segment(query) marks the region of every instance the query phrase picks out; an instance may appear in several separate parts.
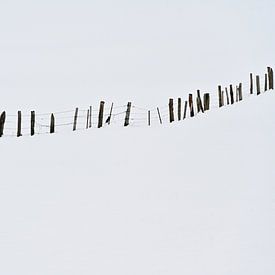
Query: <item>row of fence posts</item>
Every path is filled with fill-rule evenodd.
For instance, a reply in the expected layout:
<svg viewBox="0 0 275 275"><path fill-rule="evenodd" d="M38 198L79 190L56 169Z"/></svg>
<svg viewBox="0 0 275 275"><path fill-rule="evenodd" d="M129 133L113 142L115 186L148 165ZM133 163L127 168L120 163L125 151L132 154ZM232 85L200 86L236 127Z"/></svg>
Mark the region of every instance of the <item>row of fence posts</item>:
<svg viewBox="0 0 275 275"><path fill-rule="evenodd" d="M267 73L265 73L264 84L264 91L271 90L269 89L274 89L274 77L273 70L271 67L267 67ZM259 75L258 75L256 75L256 92L258 96L261 92L260 77ZM254 74L250 73L250 94L253 94L254 92L254 86L253 75Z"/></svg>
<svg viewBox="0 0 275 275"><path fill-rule="evenodd" d="M195 115L195 109L194 105L196 104L198 113L202 112L203 113L209 110L210 110L210 95L209 93L205 93L201 99L201 97L200 90L197 90L197 94L195 104L193 98L193 94L189 94L188 99L189 100L184 101L183 114L182 113L182 99L178 97L177 104L177 116L176 116L178 121L186 119L187 115L188 105L189 107L190 117L194 117ZM170 97L168 106L169 108L169 122L171 123L175 121L174 106L174 99Z"/></svg>
<svg viewBox="0 0 275 275"><path fill-rule="evenodd" d="M233 85L230 85L228 90L227 86L223 91L221 85L218 86L218 106L221 107L231 104L231 105L235 103L243 100L243 87L242 83L238 83L240 84L236 86L235 92ZM199 91L198 89L196 99L197 111L198 113L202 112L203 113L210 109L210 94L206 92L203 96L203 102ZM265 73L264 91L274 89L274 76L272 67L267 67L267 73ZM194 109L193 96L192 94L189 94L188 101L185 101L184 108L184 112L183 119L187 118L186 117L187 109L187 105L189 105L190 117L194 117L195 113ZM169 100L169 122L171 123L175 121L174 110L174 101L171 97ZM259 95L261 94L260 76L256 74L256 94ZM250 94L254 94L254 78L252 73L250 73ZM181 120L181 98L178 98L178 120Z"/></svg>
<svg viewBox="0 0 275 275"><path fill-rule="evenodd" d="M204 93L202 98L199 90L197 90L196 101L193 100L193 94L189 94L188 99L182 105L182 99L178 97L177 104L177 119L178 121L186 119L189 105L190 118L195 116L195 111L194 104L197 108L197 113L204 112L210 110L210 93ZM223 91L221 84L218 87L218 106L221 107L238 102L243 100L243 87L242 83L239 83L234 91L233 85L230 85L228 90L227 86ZM274 89L274 79L273 70L271 67L267 67L267 73L265 73L264 82L264 91ZM104 110L105 102L101 100L99 108L97 129L103 127L104 121ZM169 114L169 122L171 123L175 121L174 106L174 101L171 97L168 104ZM22 112L18 110L17 119L17 137L22 137ZM132 103L128 102L126 109L124 123L124 127L129 126ZM6 113L5 111L0 114L0 137L2 137L4 133L4 127L6 119ZM92 127L92 107L91 105L87 111L86 128L87 129ZM35 135L35 111L31 111L30 132L31 136ZM76 107L73 120L73 131L77 131L77 125L79 109ZM50 116L50 132L51 134L55 133L55 117L53 113ZM261 92L260 76L256 74L256 94L260 96ZM252 73L250 73L250 94L254 94L254 78ZM113 104L112 102L109 114L105 123L110 125L113 111ZM163 123L159 107L157 107L157 113L160 125ZM151 110L148 110L148 126L151 126Z"/></svg>

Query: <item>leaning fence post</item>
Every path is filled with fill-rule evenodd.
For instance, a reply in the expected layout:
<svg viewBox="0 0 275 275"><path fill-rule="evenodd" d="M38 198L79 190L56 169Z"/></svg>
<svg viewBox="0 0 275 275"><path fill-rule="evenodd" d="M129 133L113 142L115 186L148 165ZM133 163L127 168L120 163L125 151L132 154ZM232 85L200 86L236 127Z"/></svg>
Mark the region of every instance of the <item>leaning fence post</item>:
<svg viewBox="0 0 275 275"><path fill-rule="evenodd" d="M0 120L0 137L2 137L4 133L4 128L6 117L6 113L5 111L1 113Z"/></svg>
<svg viewBox="0 0 275 275"><path fill-rule="evenodd" d="M171 124L174 120L174 111L173 104L173 100L171 97L169 100L169 120Z"/></svg>
<svg viewBox="0 0 275 275"><path fill-rule="evenodd" d="M253 94L253 75L254 74L250 73L250 94Z"/></svg>
<svg viewBox="0 0 275 275"><path fill-rule="evenodd" d="M32 137L35 133L35 111L31 111L31 135Z"/></svg>
<svg viewBox="0 0 275 275"><path fill-rule="evenodd" d="M183 118L184 120L186 118L187 112L188 101L185 101L184 109L184 113Z"/></svg>
<svg viewBox="0 0 275 275"><path fill-rule="evenodd" d="M101 128L103 126L103 122L104 106L105 102L103 100L102 102L101 100L99 109L98 122L98 128Z"/></svg>
<svg viewBox="0 0 275 275"><path fill-rule="evenodd" d="M162 121L159 109L157 106L158 117L159 117L160 124L162 124Z"/></svg>
<svg viewBox="0 0 275 275"><path fill-rule="evenodd" d="M204 113L204 109L202 104L201 95L200 97L200 92L201 91L197 90L197 104L198 114L201 110L203 114Z"/></svg>
<svg viewBox="0 0 275 275"><path fill-rule="evenodd" d="M55 132L55 118L53 113L51 114L50 127L50 132L51 134Z"/></svg>
<svg viewBox="0 0 275 275"><path fill-rule="evenodd" d="M22 123L22 115L21 111L18 111L17 127L17 137L23 136L22 135L22 131L21 133L22 125L21 127Z"/></svg>
<svg viewBox="0 0 275 275"><path fill-rule="evenodd" d="M194 117L194 112L193 99L193 95L191 94L189 94L189 103L190 113L190 117Z"/></svg>
<svg viewBox="0 0 275 275"><path fill-rule="evenodd" d="M127 107L125 119L124 126L125 127L129 125L130 116L131 106L131 102L128 102Z"/></svg>
<svg viewBox="0 0 275 275"><path fill-rule="evenodd" d="M77 123L78 113L78 108L76 108L75 111L74 118L73 127L73 131L75 131L77 127Z"/></svg>
<svg viewBox="0 0 275 275"><path fill-rule="evenodd" d="M234 104L234 98L233 85L230 85L230 94L231 104Z"/></svg>
<svg viewBox="0 0 275 275"><path fill-rule="evenodd" d="M182 110L181 103L181 98L178 98L178 119L180 122L181 118L181 108Z"/></svg>
<svg viewBox="0 0 275 275"><path fill-rule="evenodd" d="M113 108L113 104L112 102L110 112L108 118L107 119L108 125L110 125L112 114Z"/></svg>
<svg viewBox="0 0 275 275"><path fill-rule="evenodd" d="M260 95L261 92L260 87L260 78L258 74L256 77L256 83L257 91L257 95Z"/></svg>

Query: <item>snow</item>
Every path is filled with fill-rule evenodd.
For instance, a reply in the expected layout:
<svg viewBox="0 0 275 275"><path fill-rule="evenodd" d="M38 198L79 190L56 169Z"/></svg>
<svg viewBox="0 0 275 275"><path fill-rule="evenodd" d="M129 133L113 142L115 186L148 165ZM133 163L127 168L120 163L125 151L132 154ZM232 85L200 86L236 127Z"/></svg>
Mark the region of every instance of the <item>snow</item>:
<svg viewBox="0 0 275 275"><path fill-rule="evenodd" d="M111 274L142 274L235 275L273 275L275 270L275 241L274 237L275 223L275 172L274 168L275 158L275 95L273 90L259 96L253 96L240 103L198 115L194 118L168 125L136 128L109 127L76 132L18 138L2 138L0 143L1 161L0 206L0 274L10 275Z"/></svg>
<svg viewBox="0 0 275 275"><path fill-rule="evenodd" d="M269 91L259 96L249 96L248 87L249 73L261 75L261 90L267 65L274 68L274 50L275 0L192 0L86 1L49 0L45 1L21 0L5 1L0 2L0 112L7 111L4 137L0 139L0 275L133 275L246 275L275 275L275 189L275 145L275 91ZM188 94L198 90L211 93L211 111L170 125L167 118L168 98L187 100ZM125 112L127 101L145 109L132 108L130 127L122 128L125 113L114 117L110 126L97 130L95 119L92 128L84 131L87 108L92 105L94 118L98 116L98 107L101 100L105 100L107 113L113 101L116 113ZM217 109L217 87L235 86L242 81L245 100L232 106ZM48 131L50 112L71 111L56 115L57 128L57 135L42 134ZM23 137L15 138L18 109L23 113ZM30 110L36 111L36 136L29 137ZM75 107L79 107L78 131L72 133L72 119ZM156 115L156 106L161 108L164 124L160 126ZM147 126L147 112L152 109L152 127Z"/></svg>

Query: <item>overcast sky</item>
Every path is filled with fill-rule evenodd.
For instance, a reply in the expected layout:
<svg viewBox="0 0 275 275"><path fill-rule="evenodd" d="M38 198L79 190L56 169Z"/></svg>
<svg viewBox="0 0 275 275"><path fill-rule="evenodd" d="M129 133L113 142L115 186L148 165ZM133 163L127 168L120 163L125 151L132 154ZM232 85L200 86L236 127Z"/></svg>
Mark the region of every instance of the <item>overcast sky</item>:
<svg viewBox="0 0 275 275"><path fill-rule="evenodd" d="M132 1L120 0L116 1L54 0L43 1L1 0L0 5L0 75L1 109L14 110L18 108L52 110L95 104L102 99L120 104L131 100L145 106L166 103L169 96L183 96L198 89L213 91L219 83L226 85L230 83L246 80L250 71L263 73L266 65L275 65L275 41L274 37L275 15L275 0L269 0L218 0L189 1L181 0L146 0Z"/></svg>

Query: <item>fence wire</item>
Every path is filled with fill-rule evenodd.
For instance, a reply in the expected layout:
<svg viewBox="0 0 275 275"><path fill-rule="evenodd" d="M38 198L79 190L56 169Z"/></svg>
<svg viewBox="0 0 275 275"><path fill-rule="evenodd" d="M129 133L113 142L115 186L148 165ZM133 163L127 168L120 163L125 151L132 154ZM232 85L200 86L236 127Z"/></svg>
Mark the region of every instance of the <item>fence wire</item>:
<svg viewBox="0 0 275 275"><path fill-rule="evenodd" d="M34 129L35 135L40 135L49 134L51 130L51 117L54 116L54 132L56 133L69 131L73 130L75 122L76 120L76 130L84 130L98 127L98 123L100 110L92 106L88 106L87 109L78 109L77 118L75 118L76 109L53 112L54 113L35 113L35 120ZM141 106L133 105L131 107L129 115L129 127L139 127L152 126L170 123L170 118L171 108L170 110L168 102L167 104L148 109ZM127 113L127 105L118 105L110 104L109 106L105 105L102 117L103 124L102 127L110 127L113 125L119 126L124 126ZM9 137L13 137L17 136L18 128L18 114L10 114L5 112L5 121L3 125L3 136ZM180 113L180 120L190 119L190 103L188 97L181 99L180 112L179 109L178 101L174 100L173 108L174 120L178 120L178 113ZM21 132L22 136L29 136L31 132L31 113L21 113ZM218 92L208 92L210 95L210 110L220 109ZM249 81L243 83L242 90L243 96L243 100L255 95L255 85L253 95L250 94L249 87ZM193 97L194 117L200 112L197 105L197 93L193 93ZM261 93L266 92L263 84L265 80L265 76L260 78L261 89ZM221 87L224 92L224 105L227 105L225 90L225 87ZM236 85L233 86L234 92L234 103L236 103ZM203 105L203 95L205 94L202 90L201 95L202 103ZM230 87L227 87L229 94L230 92ZM188 108L185 110L185 105ZM1 131L1 124L0 126L0 133ZM184 119L184 114L186 115Z"/></svg>

